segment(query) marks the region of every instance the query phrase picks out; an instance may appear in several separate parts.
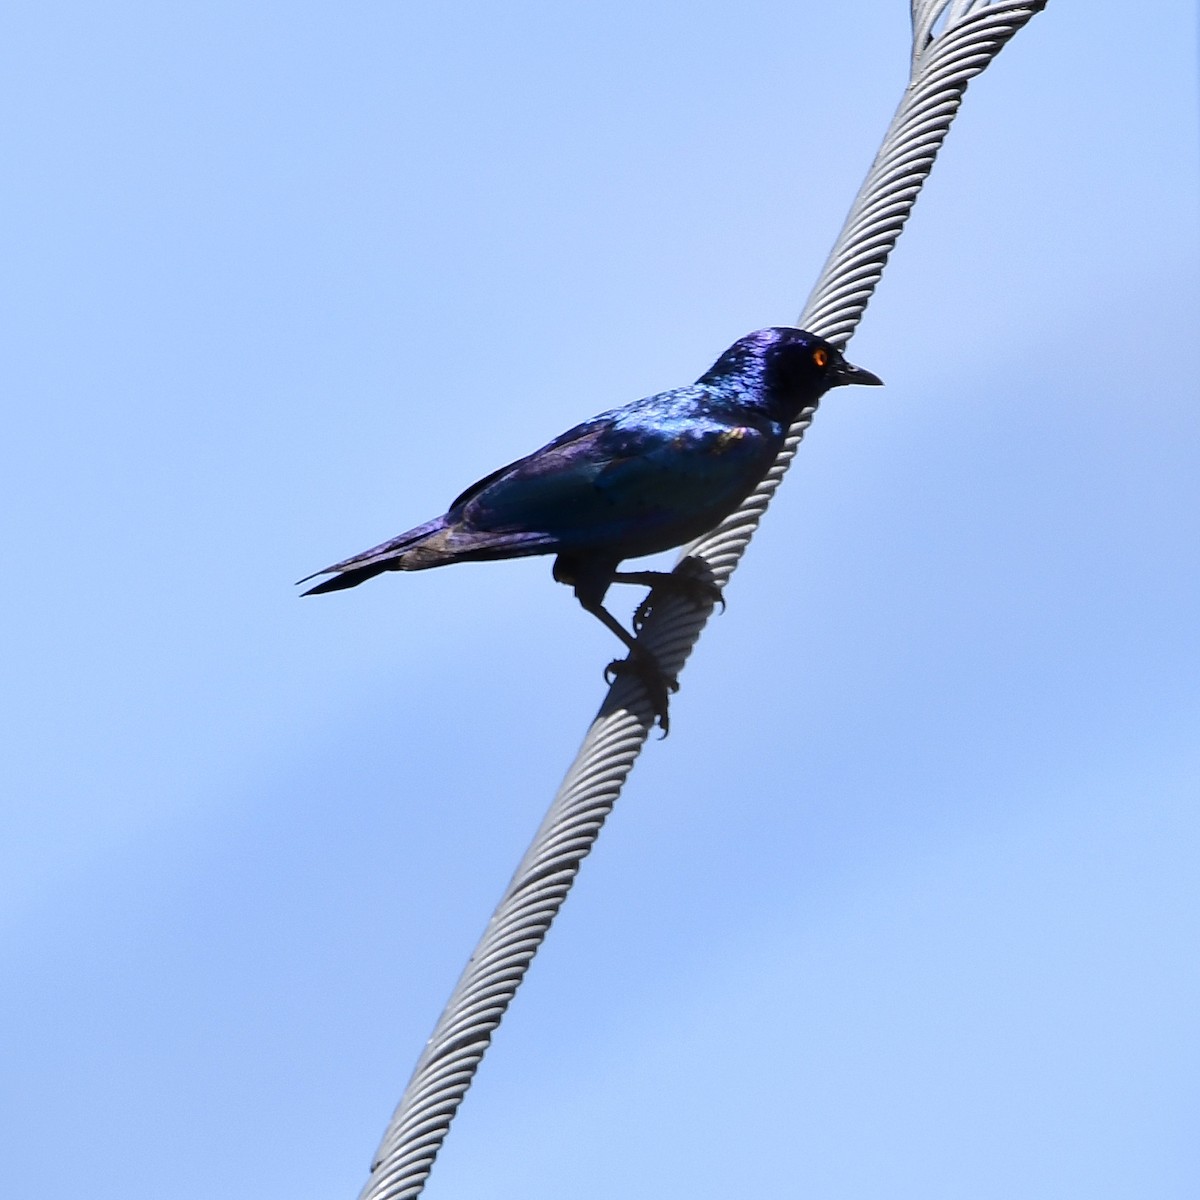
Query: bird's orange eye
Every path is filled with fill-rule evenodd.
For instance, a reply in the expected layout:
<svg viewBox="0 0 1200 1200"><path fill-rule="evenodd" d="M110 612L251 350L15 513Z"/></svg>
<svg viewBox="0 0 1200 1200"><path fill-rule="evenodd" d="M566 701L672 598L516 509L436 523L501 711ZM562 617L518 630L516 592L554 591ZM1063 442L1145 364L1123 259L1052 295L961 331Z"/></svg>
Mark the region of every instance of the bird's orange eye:
<svg viewBox="0 0 1200 1200"><path fill-rule="evenodd" d="M813 352L812 357L813 361L817 367L822 368L826 367L829 361L829 356L827 351L823 348L818 348Z"/></svg>

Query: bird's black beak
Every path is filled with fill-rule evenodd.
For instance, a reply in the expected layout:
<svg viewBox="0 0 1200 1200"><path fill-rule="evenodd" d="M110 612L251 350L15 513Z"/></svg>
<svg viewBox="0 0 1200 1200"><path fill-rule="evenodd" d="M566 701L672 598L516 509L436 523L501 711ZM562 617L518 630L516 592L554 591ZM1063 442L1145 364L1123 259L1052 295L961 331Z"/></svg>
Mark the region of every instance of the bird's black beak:
<svg viewBox="0 0 1200 1200"><path fill-rule="evenodd" d="M865 369L855 366L844 359L835 367L833 386L854 385L861 385L882 386L883 382L877 375Z"/></svg>

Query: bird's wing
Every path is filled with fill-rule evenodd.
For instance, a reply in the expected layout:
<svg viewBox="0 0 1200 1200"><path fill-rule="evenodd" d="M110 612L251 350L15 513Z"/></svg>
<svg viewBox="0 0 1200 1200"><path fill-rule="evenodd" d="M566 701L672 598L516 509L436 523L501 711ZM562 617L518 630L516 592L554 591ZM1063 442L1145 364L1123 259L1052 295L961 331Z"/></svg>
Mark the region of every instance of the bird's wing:
<svg viewBox="0 0 1200 1200"><path fill-rule="evenodd" d="M717 522L753 487L774 456L772 440L761 428L690 415L665 420L597 418L467 490L458 511L466 527L482 531L534 530L553 535L565 546L609 543L643 534L672 546Z"/></svg>
<svg viewBox="0 0 1200 1200"><path fill-rule="evenodd" d="M773 461L776 448L774 441L758 426L715 421L691 422L676 432L665 430L651 439L639 439L638 454L612 460L597 476L596 486L603 496L619 499L621 504L656 510L665 506L672 512L730 510L751 489Z"/></svg>
<svg viewBox="0 0 1200 1200"><path fill-rule="evenodd" d="M510 473L539 456L555 450L566 444L578 441L586 437L598 427L608 423L609 414L603 414L565 432L548 444L532 454L508 464L494 471L472 484L452 501L448 511L452 513L460 509L491 485Z"/></svg>

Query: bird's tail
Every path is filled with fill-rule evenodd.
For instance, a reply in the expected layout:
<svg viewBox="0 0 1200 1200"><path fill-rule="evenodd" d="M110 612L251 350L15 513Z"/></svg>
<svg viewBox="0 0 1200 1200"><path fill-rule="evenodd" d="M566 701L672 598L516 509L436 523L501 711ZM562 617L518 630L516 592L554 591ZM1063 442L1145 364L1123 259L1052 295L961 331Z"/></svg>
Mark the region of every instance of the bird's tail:
<svg viewBox="0 0 1200 1200"><path fill-rule="evenodd" d="M422 569L453 561L456 556L445 544L449 521L443 516L419 526L366 551L341 561L299 580L301 584L320 575L332 576L306 591L302 595L320 594L353 587L385 571Z"/></svg>
<svg viewBox="0 0 1200 1200"><path fill-rule="evenodd" d="M353 587L385 571L398 570L420 570L462 561L481 561L555 552L558 547L557 539L548 533L514 530L494 531L469 529L446 514L359 554L332 565L300 580L301 584L320 575L332 576L301 594L320 594Z"/></svg>

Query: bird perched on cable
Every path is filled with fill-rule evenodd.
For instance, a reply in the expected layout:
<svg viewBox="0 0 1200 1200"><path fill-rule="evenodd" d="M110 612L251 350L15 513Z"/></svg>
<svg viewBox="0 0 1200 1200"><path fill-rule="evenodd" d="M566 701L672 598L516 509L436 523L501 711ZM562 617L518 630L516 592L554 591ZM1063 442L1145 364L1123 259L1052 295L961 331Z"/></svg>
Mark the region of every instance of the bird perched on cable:
<svg viewBox="0 0 1200 1200"><path fill-rule="evenodd" d="M607 674L634 673L641 679L665 733L668 697L678 684L602 604L611 583L628 583L677 592L710 604L721 599L717 587L688 573L618 570L621 561L663 551L697 539L734 510L769 470L794 419L833 387L850 384L880 385L880 378L847 362L838 348L813 334L788 326L757 330L735 342L696 383L650 396L577 425L540 449L484 477L457 497L444 515L305 578L332 575L303 594L312 595L349 588L387 570L420 570L454 563L554 554L553 578L572 587L582 607L602 621L629 649L629 658L608 664ZM647 608L645 602L634 622L636 631Z"/></svg>

